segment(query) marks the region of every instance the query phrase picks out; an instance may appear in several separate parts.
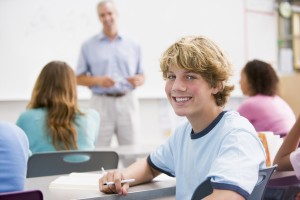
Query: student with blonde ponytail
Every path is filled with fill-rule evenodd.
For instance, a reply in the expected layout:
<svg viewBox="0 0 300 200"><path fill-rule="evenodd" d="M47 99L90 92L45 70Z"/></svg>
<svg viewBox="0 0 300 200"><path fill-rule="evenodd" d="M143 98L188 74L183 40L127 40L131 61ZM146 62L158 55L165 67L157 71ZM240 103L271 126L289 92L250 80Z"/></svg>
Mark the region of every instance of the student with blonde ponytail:
<svg viewBox="0 0 300 200"><path fill-rule="evenodd" d="M67 63L60 61L51 61L42 70L36 81L32 94L31 100L30 100L26 111L21 114L17 121L17 125L24 130L29 140L31 153L50 151L69 150L90 150L94 149L99 128L100 116L95 110L89 109L82 110L78 108L77 100L76 81L76 77L73 70Z"/></svg>

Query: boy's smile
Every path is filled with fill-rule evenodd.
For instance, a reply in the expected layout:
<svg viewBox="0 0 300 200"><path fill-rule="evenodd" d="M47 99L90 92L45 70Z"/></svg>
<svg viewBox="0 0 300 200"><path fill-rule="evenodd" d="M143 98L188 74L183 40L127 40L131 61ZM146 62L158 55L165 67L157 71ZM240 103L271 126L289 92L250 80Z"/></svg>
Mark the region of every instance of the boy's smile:
<svg viewBox="0 0 300 200"><path fill-rule="evenodd" d="M165 87L165 91L172 106L176 114L180 116L192 117L192 116L196 117L204 111L209 110L211 111L212 106L216 106L214 99L212 94L215 89L210 87L206 81L202 77L200 74L176 67L170 67L170 68L167 74L167 78Z"/></svg>
<svg viewBox="0 0 300 200"><path fill-rule="evenodd" d="M190 97L172 97L176 102L180 103L184 103L190 100L192 98Z"/></svg>

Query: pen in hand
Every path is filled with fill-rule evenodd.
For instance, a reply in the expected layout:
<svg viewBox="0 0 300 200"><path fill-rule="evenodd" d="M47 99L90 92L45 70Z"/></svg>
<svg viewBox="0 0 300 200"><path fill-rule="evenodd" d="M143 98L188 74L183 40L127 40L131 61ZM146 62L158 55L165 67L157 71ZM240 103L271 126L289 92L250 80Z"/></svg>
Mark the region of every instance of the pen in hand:
<svg viewBox="0 0 300 200"><path fill-rule="evenodd" d="M123 179L125 180L121 180L121 184L124 183L128 183L133 182L136 180L134 179ZM114 182L106 182L102 185L113 185L116 183Z"/></svg>
<svg viewBox="0 0 300 200"><path fill-rule="evenodd" d="M134 179L123 179L125 180L121 180L121 184L124 183L128 183L133 182L136 180ZM113 185L116 183L114 182L106 182L102 185ZM104 168L102 167L101 166L102 175L104 175L106 173Z"/></svg>
<svg viewBox="0 0 300 200"><path fill-rule="evenodd" d="M106 173L104 168L102 167L101 166L102 175L104 175Z"/></svg>

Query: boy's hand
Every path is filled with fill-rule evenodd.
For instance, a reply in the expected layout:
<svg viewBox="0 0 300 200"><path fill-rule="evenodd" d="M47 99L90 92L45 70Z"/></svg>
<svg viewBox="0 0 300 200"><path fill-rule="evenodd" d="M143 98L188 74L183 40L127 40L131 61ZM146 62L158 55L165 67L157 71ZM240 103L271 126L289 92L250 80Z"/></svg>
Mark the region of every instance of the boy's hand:
<svg viewBox="0 0 300 200"><path fill-rule="evenodd" d="M108 171L107 173L103 175L103 177L99 179L99 189L101 192L108 193L116 193L120 195L127 195L128 193L129 183L125 183L121 184L121 180L124 180L125 178L123 174L121 172L117 171ZM116 184L110 185L105 185L103 184L107 182L113 182Z"/></svg>

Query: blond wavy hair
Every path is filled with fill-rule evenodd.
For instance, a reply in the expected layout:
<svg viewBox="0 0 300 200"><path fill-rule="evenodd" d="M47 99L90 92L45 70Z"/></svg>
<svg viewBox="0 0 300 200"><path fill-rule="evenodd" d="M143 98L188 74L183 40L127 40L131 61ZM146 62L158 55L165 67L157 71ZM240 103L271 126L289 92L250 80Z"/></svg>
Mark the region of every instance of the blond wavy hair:
<svg viewBox="0 0 300 200"><path fill-rule="evenodd" d="M204 78L211 88L219 87L220 89L218 93L214 94L215 103L219 106L224 106L228 100L230 94L235 87L227 82L229 78L232 74L232 66L228 59L218 46L211 40L206 37L202 36L188 36L180 39L169 47L164 53L160 61L160 66L164 79L168 78L167 77L167 73L172 65L173 66L193 72L199 74Z"/></svg>
<svg viewBox="0 0 300 200"><path fill-rule="evenodd" d="M77 149L77 134L76 129L74 125L74 120L77 112L81 114L78 108L77 101L76 81L76 77L73 70L67 63L60 61L52 61L47 64L42 70L39 75L37 79L33 90L31 99L27 107L32 109L39 108L43 108L47 109L47 121L48 129L52 139L52 143L57 150L64 150Z"/></svg>

